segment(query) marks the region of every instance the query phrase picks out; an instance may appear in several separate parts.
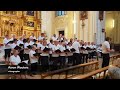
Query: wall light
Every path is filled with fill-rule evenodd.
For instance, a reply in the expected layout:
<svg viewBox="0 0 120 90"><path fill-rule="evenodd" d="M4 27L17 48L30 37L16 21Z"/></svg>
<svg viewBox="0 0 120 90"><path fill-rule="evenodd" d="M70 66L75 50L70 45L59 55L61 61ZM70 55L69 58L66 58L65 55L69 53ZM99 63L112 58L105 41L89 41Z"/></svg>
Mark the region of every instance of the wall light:
<svg viewBox="0 0 120 90"><path fill-rule="evenodd" d="M112 21L112 28L114 28L114 18Z"/></svg>
<svg viewBox="0 0 120 90"><path fill-rule="evenodd" d="M77 21L73 20L73 24L77 23L75 22Z"/></svg>

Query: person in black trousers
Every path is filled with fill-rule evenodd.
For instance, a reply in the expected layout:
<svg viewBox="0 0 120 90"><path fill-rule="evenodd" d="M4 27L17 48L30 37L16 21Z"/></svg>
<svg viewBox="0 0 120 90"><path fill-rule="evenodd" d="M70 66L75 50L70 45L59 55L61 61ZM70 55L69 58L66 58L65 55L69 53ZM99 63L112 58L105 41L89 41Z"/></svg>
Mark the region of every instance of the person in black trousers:
<svg viewBox="0 0 120 90"><path fill-rule="evenodd" d="M102 44L102 52L103 54L102 53L103 57L102 67L110 66L109 65L110 57L109 53L112 51L115 51L113 50L114 49L110 50L109 37L106 37L104 42Z"/></svg>
<svg viewBox="0 0 120 90"><path fill-rule="evenodd" d="M5 47L4 51L5 53L4 57L5 59L6 64L10 63L9 62L9 60L11 53L11 44L14 42L10 42L10 39L8 35L6 35L3 41L3 43Z"/></svg>
<svg viewBox="0 0 120 90"><path fill-rule="evenodd" d="M31 77L32 75L32 74L36 74L38 67L38 56L34 55L36 54L35 49L36 51L36 47L37 46L33 45L32 44L31 49L29 53L30 60L31 68Z"/></svg>
<svg viewBox="0 0 120 90"><path fill-rule="evenodd" d="M75 49L75 53L74 51L73 56L74 60L73 61L73 65L76 65L81 64L80 53L80 45L78 41L77 42L77 38L75 38L75 40L73 44L72 43L72 47Z"/></svg>

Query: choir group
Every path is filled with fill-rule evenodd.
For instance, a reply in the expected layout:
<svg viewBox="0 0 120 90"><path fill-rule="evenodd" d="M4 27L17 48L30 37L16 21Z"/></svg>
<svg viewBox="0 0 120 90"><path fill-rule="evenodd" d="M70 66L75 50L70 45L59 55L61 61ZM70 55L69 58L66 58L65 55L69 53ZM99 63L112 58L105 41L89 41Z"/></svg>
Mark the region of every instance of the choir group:
<svg viewBox="0 0 120 90"><path fill-rule="evenodd" d="M101 45L97 49L97 46L93 43L95 42L85 42L81 40L81 41L77 39L78 38L67 40L61 33L58 37L54 34L51 38L50 41L47 40L43 33L37 38L35 37L33 33L32 34L28 39L25 35L22 36L18 39L15 38L15 35L11 36L13 37L11 38L10 39L8 35L6 35L3 41L4 45L4 47L5 55L4 55L6 63L8 64L8 63L13 65L17 65L21 63L23 63L30 64L31 68L31 72L36 72L38 69L38 65L42 67L42 70L46 71L52 69L50 70L54 70L56 69L65 67L69 65L76 65L89 62L88 60L95 60L93 59L97 54L97 52L102 52Z"/></svg>

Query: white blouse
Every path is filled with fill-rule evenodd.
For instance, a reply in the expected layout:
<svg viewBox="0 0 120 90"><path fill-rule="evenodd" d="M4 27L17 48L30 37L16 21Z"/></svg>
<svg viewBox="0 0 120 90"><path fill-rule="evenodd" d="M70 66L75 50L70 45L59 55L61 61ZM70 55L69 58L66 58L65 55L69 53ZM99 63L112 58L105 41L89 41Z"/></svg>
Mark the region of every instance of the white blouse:
<svg viewBox="0 0 120 90"><path fill-rule="evenodd" d="M13 64L18 65L21 61L20 57L19 56L18 54L16 58L13 54L11 57L10 55L10 62L15 63Z"/></svg>

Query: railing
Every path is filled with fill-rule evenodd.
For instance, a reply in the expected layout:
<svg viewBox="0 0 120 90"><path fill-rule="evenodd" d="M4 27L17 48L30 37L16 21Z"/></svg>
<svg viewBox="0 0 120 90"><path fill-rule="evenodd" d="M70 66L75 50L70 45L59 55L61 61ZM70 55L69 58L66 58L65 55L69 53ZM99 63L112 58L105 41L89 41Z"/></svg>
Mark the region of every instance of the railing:
<svg viewBox="0 0 120 90"><path fill-rule="evenodd" d="M91 72L83 75L78 75L68 78L69 79L103 79L104 78L109 74L107 73L108 67L109 66L102 68ZM120 54L116 54L118 55L114 55L110 56L110 61L111 65L113 65L117 59L118 58L120 58Z"/></svg>
<svg viewBox="0 0 120 90"><path fill-rule="evenodd" d="M41 78L44 79L66 79L70 77L72 77L76 75L84 74L92 71L98 69L98 61L95 61L87 63L74 66L73 66L66 68L53 71L42 74L41 73Z"/></svg>
<svg viewBox="0 0 120 90"><path fill-rule="evenodd" d="M71 79L103 79L104 78L109 74L107 73L108 67L109 66L102 68L91 72L87 74L82 75L78 75L74 77L68 78Z"/></svg>
<svg viewBox="0 0 120 90"><path fill-rule="evenodd" d="M114 64L115 60L118 58L120 58L120 54L116 54L118 55L114 55L110 56L110 63L113 64Z"/></svg>

